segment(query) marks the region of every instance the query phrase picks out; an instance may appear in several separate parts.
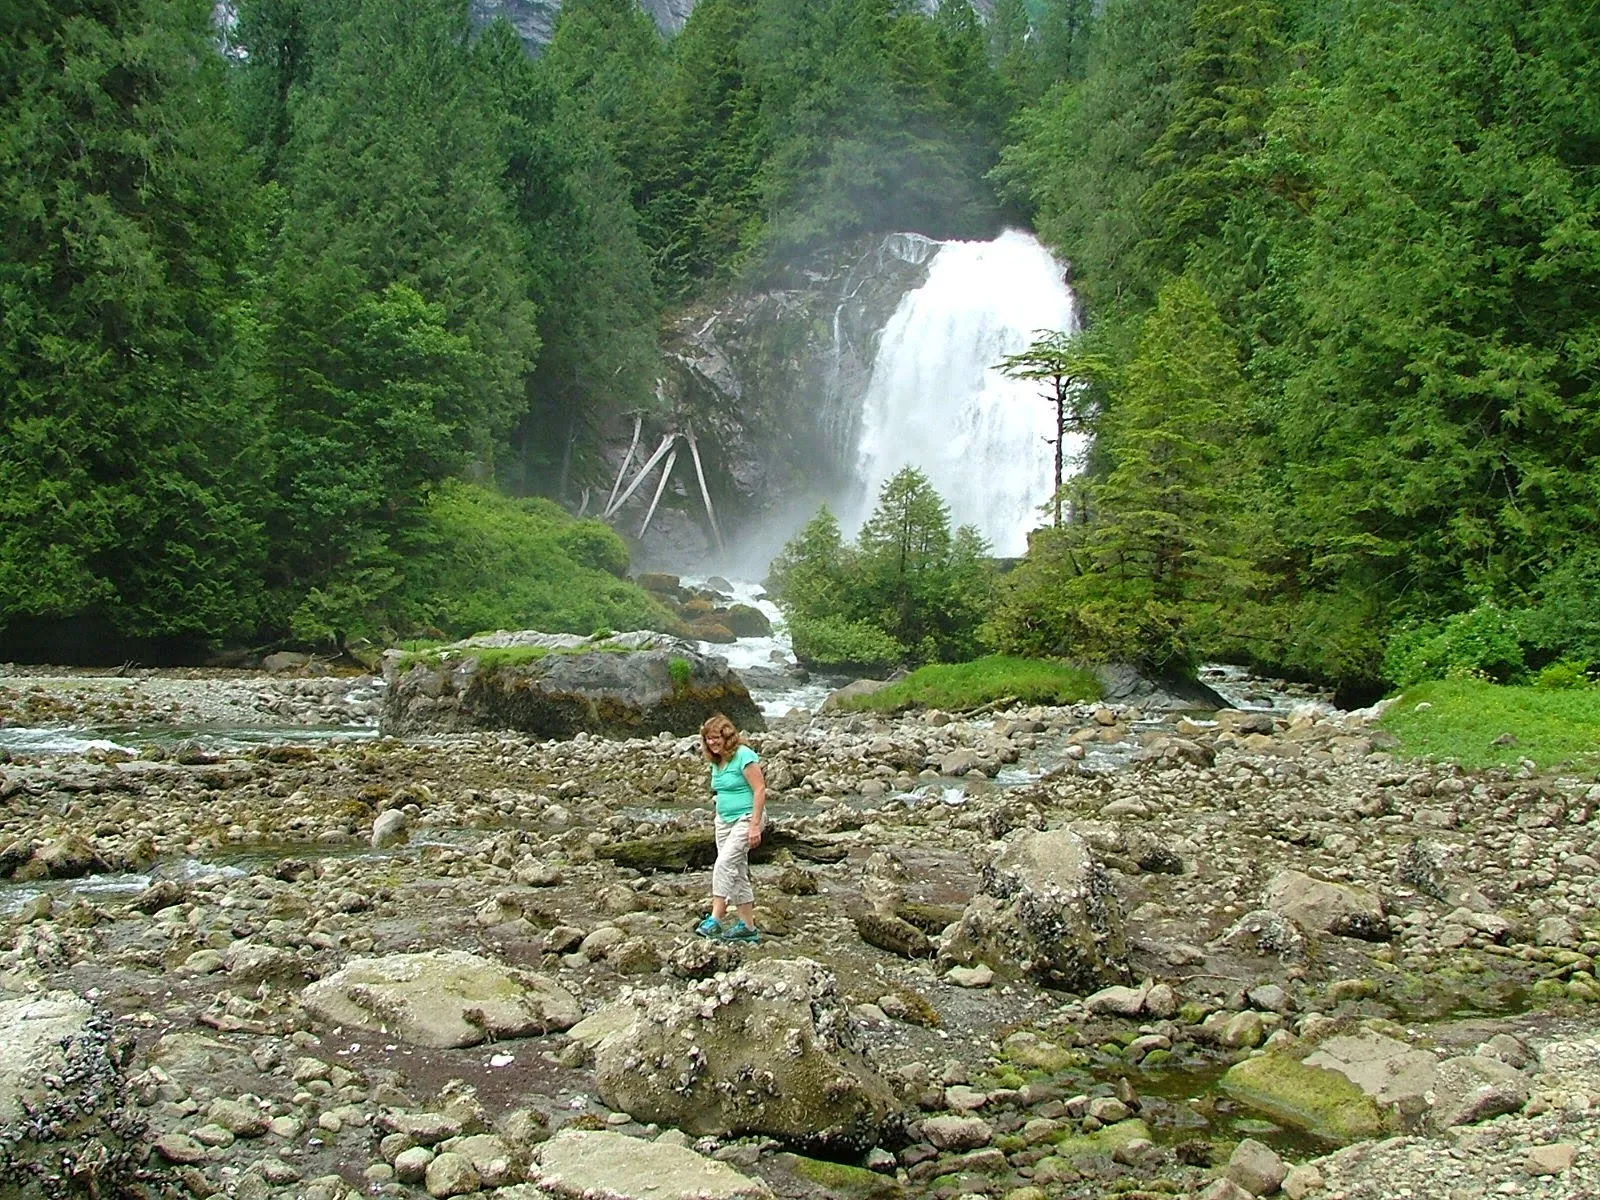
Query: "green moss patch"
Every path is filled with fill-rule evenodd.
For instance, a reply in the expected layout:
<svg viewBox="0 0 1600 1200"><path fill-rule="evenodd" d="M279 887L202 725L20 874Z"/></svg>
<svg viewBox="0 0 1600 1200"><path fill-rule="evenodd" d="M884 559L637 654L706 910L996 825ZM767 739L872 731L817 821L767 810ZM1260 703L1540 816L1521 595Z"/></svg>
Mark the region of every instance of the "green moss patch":
<svg viewBox="0 0 1600 1200"><path fill-rule="evenodd" d="M893 1200L904 1195L904 1188L893 1176L884 1176L863 1168L791 1154L780 1155L776 1164L780 1169L785 1169L801 1180L818 1188L822 1195L849 1200Z"/></svg>
<svg viewBox="0 0 1600 1200"><path fill-rule="evenodd" d="M1054 1156L1070 1160L1080 1160L1086 1158L1111 1155L1118 1147L1139 1139L1153 1141L1153 1136L1148 1126L1140 1118L1129 1118L1090 1133L1069 1135L1051 1147Z"/></svg>
<svg viewBox="0 0 1600 1200"><path fill-rule="evenodd" d="M1343 1144L1378 1136L1386 1130L1384 1120L1374 1101L1344 1075L1329 1069L1310 1067L1287 1055L1269 1053L1244 1060L1228 1070L1220 1082L1221 1089L1230 1096L1281 1121L1323 1139Z"/></svg>

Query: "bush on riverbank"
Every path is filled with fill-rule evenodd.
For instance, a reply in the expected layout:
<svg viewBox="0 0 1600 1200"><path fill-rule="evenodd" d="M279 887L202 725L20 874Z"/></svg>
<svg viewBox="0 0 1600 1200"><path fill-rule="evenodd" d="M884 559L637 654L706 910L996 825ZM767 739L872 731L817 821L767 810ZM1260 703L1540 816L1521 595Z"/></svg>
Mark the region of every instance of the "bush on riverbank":
<svg viewBox="0 0 1600 1200"><path fill-rule="evenodd" d="M453 638L501 628L587 634L600 627L627 630L644 628L671 631L678 624L646 591L620 577L629 566L629 551L616 533L599 521L576 521L553 503L537 499L513 499L482 487L450 480L431 491L401 570L313 591L295 615L295 634L309 642L337 641L358 635L387 640L393 633L431 627Z"/></svg>
<svg viewBox="0 0 1600 1200"><path fill-rule="evenodd" d="M895 711L910 708L933 708L964 712L1008 697L1025 703L1068 704L1098 699L1101 688L1092 671L1055 660L991 656L964 663L926 665L885 688L840 702L845 711Z"/></svg>
<svg viewBox="0 0 1600 1200"><path fill-rule="evenodd" d="M1400 739L1402 757L1453 761L1467 768L1515 765L1528 758L1542 768L1565 763L1588 769L1600 767L1600 688L1562 689L1499 685L1471 678L1424 682L1407 690L1386 713L1381 724Z"/></svg>
<svg viewBox="0 0 1600 1200"><path fill-rule="evenodd" d="M921 471L908 466L883 485L876 510L863 527L855 544L845 542L837 520L825 506L784 548L772 564L768 587L790 623L796 655L807 666L868 669L901 663L955 662L971 658L980 649L979 630L992 595L992 565L987 546L972 526L951 529L949 509Z"/></svg>

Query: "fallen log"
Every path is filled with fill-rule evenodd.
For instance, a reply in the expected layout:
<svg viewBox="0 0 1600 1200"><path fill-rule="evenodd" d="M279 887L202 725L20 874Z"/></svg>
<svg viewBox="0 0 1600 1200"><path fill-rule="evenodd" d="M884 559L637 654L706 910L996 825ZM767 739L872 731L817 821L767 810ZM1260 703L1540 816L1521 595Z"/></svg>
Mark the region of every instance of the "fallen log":
<svg viewBox="0 0 1600 1200"><path fill-rule="evenodd" d="M708 868L715 862L716 850L713 832L708 830L628 840L596 848L597 856L614 862L619 866L645 871L667 871L680 872ZM770 824L764 831L761 843L750 855L751 861L758 863L770 861L780 850L788 850L795 858L824 863L839 862L848 855L848 846L837 842L790 833Z"/></svg>

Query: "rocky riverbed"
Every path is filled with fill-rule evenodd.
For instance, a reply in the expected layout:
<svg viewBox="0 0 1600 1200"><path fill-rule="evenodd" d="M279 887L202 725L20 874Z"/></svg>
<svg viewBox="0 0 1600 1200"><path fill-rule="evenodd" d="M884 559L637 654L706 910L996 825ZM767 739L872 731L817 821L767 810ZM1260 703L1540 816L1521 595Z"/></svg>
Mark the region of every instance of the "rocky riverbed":
<svg viewBox="0 0 1600 1200"><path fill-rule="evenodd" d="M13 740L0 770L0 1186L27 1195L116 1194L340 1197L361 1195L1091 1197L1576 1197L1600 1194L1599 820L1595 779L1404 765L1360 714L1217 713L1215 720L1163 720L1119 706L780 720L753 738L772 780L776 854L755 868L763 942L714 947L687 934L706 907L706 776L692 737L541 742L502 733L383 739L361 731L378 707L374 681L210 674L0 678L0 721L26 726L277 725L278 739L107 740L76 753L44 753ZM348 729L348 737L297 739L310 726Z"/></svg>

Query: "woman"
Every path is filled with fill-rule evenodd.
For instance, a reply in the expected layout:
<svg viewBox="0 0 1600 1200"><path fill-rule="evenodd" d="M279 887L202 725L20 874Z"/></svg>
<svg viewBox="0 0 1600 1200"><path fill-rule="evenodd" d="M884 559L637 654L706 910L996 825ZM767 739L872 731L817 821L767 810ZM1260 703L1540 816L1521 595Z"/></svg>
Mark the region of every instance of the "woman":
<svg viewBox="0 0 1600 1200"><path fill-rule="evenodd" d="M754 922L754 896L747 854L761 843L766 790L762 771L756 753L742 744L737 729L725 715L715 714L704 723L701 731L704 754L712 765L711 782L716 807L715 834L717 856L712 875L713 904L711 913L695 929L700 936L727 941L756 942L760 938ZM730 902L735 908L739 917L730 927L726 922Z"/></svg>

